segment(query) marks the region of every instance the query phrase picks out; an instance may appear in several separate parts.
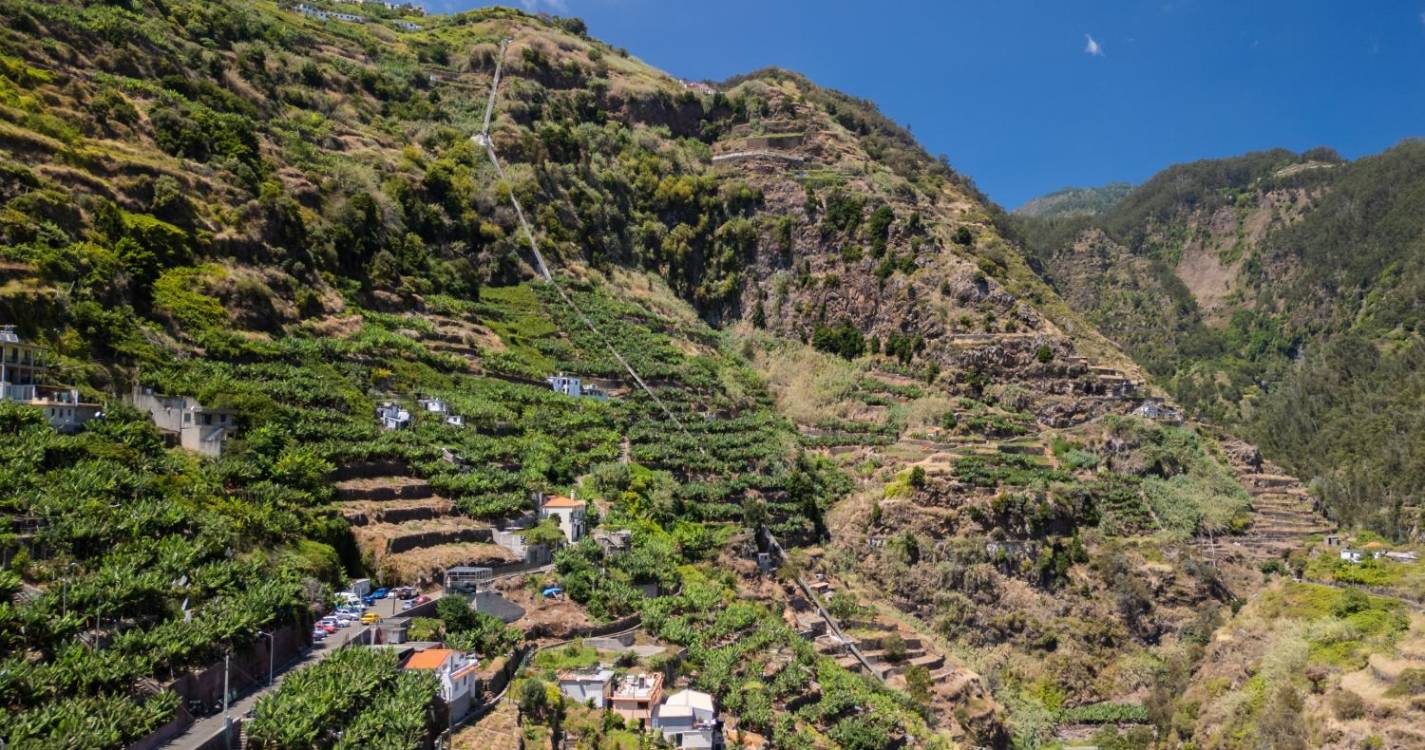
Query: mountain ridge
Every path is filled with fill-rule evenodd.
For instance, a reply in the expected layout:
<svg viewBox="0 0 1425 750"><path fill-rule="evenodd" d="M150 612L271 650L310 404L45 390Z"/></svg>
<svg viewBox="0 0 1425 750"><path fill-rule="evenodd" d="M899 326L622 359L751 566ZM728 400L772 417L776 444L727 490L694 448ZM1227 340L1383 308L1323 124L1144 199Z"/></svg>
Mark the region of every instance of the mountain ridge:
<svg viewBox="0 0 1425 750"><path fill-rule="evenodd" d="M560 584L569 598L529 636L638 615L648 635L687 653L688 669L648 663L712 694L741 725L786 746L941 747L1052 743L1075 717L1115 716L1168 731L1177 696L1159 673L1190 671L1202 656L1194 645L1274 574L1250 543L1253 528L1290 544L1318 530L1312 510L1296 500L1258 508L1247 485L1252 451L1180 416L1138 366L1045 282L1006 214L869 104L773 68L707 87L688 85L590 37L582 21L497 9L433 17L366 3L355 21L327 15L346 5L172 1L109 5L1 0L4 92L0 315L56 354L56 376L111 404L108 418L78 435L59 435L19 408L0 411L8 517L50 519L14 576L42 594L2 610L0 654L21 678L0 685L5 738L55 742L101 706L108 733L88 746L123 746L162 725L174 709L170 678L209 665L220 647L256 648L247 629L226 629L236 589L269 579L247 625L303 628L324 587L369 573L389 583L429 584L451 562L506 558L492 542L539 492L578 493L606 527L630 531L630 550L617 556L588 539L562 547L542 584ZM239 428L217 461L167 450L146 418L116 402L136 384L236 411ZM756 567L762 528L793 549L782 576L811 575L866 661L819 637L807 592ZM349 684L313 732L353 721L369 730L402 695L382 682L370 713ZM509 197L516 195L575 310L537 277ZM563 723L531 701L524 728L551 741L563 730L612 747L627 737ZM497 62L505 67L489 132L506 170L498 175L474 143ZM553 393L544 379L563 372L602 386L608 401ZM685 425L674 430L651 395L628 381L605 336ZM492 659L505 631L477 639L444 614L447 635ZM263 738L302 728L261 712ZM108 626L67 617L69 606L102 612ZM1242 542L1208 560L1202 539ZM185 563L202 568L197 585L174 583ZM526 531L557 545L564 532L542 525ZM518 684L537 687L549 675L532 669ZM104 580L134 584L106 597Z"/></svg>

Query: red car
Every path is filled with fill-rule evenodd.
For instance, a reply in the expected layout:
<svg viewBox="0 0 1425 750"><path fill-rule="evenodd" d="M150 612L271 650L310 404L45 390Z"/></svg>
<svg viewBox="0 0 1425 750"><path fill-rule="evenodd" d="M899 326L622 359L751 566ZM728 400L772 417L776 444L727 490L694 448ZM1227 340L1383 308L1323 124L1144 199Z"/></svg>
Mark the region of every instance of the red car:
<svg viewBox="0 0 1425 750"><path fill-rule="evenodd" d="M430 601L429 597L424 595L420 595L414 599L416 605L424 604Z"/></svg>
<svg viewBox="0 0 1425 750"><path fill-rule="evenodd" d="M337 631L337 627L333 625L329 624L318 625L328 634L332 634Z"/></svg>

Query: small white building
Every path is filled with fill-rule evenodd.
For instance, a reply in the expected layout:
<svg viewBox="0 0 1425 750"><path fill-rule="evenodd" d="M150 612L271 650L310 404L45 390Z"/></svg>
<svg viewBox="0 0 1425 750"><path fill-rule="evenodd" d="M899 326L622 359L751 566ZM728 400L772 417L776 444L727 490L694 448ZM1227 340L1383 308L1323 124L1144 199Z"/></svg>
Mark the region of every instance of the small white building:
<svg viewBox="0 0 1425 750"><path fill-rule="evenodd" d="M676 748L707 750L719 744L716 708L712 696L706 693L685 689L669 696L656 710L652 722L653 728L659 731Z"/></svg>
<svg viewBox="0 0 1425 750"><path fill-rule="evenodd" d="M586 529L586 502L563 496L554 495L542 498L539 507L539 519L554 518L570 543L578 542L584 536Z"/></svg>
<svg viewBox="0 0 1425 750"><path fill-rule="evenodd" d="M183 396L166 396L158 394L148 388L135 388L131 398L133 405L141 411L147 411L158 429L169 436L175 436L179 445L186 450L213 457L220 456L223 452L226 440L238 430L237 411L232 409L206 407L195 398Z"/></svg>
<svg viewBox="0 0 1425 750"><path fill-rule="evenodd" d="M82 402L77 389L47 388L42 386L37 389L37 397L27 403L41 410L53 427L59 432L70 433L79 431L89 422L101 415L103 409L99 404Z"/></svg>
<svg viewBox="0 0 1425 750"><path fill-rule="evenodd" d="M585 384L581 378L560 373L546 378L553 391L572 397L586 397L601 400L607 400L608 394L600 387L590 384Z"/></svg>
<svg viewBox="0 0 1425 750"><path fill-rule="evenodd" d="M411 424L412 418L410 412L398 404L391 402L386 402L376 407L376 415L383 429L392 430L407 429Z"/></svg>
<svg viewBox="0 0 1425 750"><path fill-rule="evenodd" d="M1382 558L1395 562L1410 563L1416 562L1419 558L1419 554L1413 551L1400 552L1398 551L1388 551L1377 554L1377 559Z"/></svg>
<svg viewBox="0 0 1425 750"><path fill-rule="evenodd" d="M599 667L591 670L572 670L559 673L558 677L559 689L565 697L581 705L588 705L600 710L608 706L612 696L614 672L610 669Z"/></svg>
<svg viewBox="0 0 1425 750"><path fill-rule="evenodd" d="M410 657L404 666L405 670L434 672L440 684L441 698L448 705L450 721L457 721L468 712L479 689L478 670L478 658L450 649L434 648L418 652Z"/></svg>
<svg viewBox="0 0 1425 750"><path fill-rule="evenodd" d="M1347 548L1343 548L1340 553L1340 559L1352 563L1360 563L1364 558L1364 553L1360 551Z"/></svg>
<svg viewBox="0 0 1425 750"><path fill-rule="evenodd" d="M1183 419L1181 412L1167 406L1161 398L1149 397L1138 407L1132 412L1137 416L1173 424L1181 423Z"/></svg>

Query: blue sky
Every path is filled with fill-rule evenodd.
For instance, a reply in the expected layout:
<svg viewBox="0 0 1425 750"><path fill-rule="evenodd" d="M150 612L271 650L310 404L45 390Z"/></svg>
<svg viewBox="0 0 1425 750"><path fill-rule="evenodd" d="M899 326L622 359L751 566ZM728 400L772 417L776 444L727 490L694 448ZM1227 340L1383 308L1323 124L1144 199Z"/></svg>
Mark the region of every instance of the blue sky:
<svg viewBox="0 0 1425 750"><path fill-rule="evenodd" d="M716 80L773 64L801 72L821 84L875 101L884 113L910 128L932 154L943 154L999 203L1010 208L1062 186L1143 180L1168 164L1280 146L1298 150L1328 144L1351 158L1383 150L1406 136L1425 136L1425 0L1164 0L1140 3L1117 0L944 0L940 2L848 2L844 0L526 0L525 8L583 17L595 35L662 69L686 78ZM426 0L429 10L445 12L491 4L470 0Z"/></svg>

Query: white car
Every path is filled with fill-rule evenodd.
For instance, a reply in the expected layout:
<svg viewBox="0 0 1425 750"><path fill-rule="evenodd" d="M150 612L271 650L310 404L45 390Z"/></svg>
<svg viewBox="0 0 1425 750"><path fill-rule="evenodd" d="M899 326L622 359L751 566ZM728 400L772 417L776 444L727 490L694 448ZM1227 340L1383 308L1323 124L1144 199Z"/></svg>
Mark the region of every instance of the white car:
<svg viewBox="0 0 1425 750"><path fill-rule="evenodd" d="M319 627L314 628L312 633L313 639L318 641L323 640L327 637L327 633Z"/></svg>

